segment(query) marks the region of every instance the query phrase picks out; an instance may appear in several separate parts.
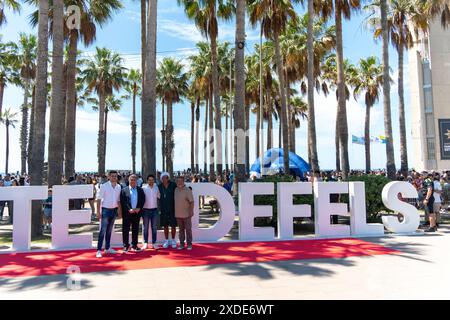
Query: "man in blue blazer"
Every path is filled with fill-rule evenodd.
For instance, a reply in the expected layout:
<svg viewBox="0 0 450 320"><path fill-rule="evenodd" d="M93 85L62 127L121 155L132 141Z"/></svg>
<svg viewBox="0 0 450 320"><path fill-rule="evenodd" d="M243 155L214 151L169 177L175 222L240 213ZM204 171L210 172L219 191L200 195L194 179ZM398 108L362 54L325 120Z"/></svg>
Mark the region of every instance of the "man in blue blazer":
<svg viewBox="0 0 450 320"><path fill-rule="evenodd" d="M138 246L138 239L140 220L142 215L142 211L145 203L145 194L141 187L137 186L137 181L138 179L136 175L131 175L129 178L129 186L122 188L120 200L122 208L123 222L123 245L125 254L130 250L129 236L130 228L131 226L132 238L131 248L133 252L138 252L142 250Z"/></svg>

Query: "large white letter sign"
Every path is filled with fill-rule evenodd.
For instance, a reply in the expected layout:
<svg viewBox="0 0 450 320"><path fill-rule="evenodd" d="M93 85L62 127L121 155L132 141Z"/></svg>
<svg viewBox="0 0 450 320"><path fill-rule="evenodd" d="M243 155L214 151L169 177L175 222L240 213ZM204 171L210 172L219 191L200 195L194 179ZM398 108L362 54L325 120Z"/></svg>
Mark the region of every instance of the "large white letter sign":
<svg viewBox="0 0 450 320"><path fill-rule="evenodd" d="M53 186L52 227L52 248L56 249L79 248L92 248L92 234L78 235L73 235L69 236L69 225L78 224L90 224L92 211L90 209L80 210L73 210L69 211L69 199L85 199L93 197L93 189L91 185L76 185L72 186Z"/></svg>
<svg viewBox="0 0 450 320"><path fill-rule="evenodd" d="M273 210L272 206L254 206L254 195L273 195L274 191L274 183L239 183L239 214L240 218L239 223L239 240L273 240L275 236L275 232L273 227L254 227L254 221L255 217L273 217Z"/></svg>
<svg viewBox="0 0 450 320"><path fill-rule="evenodd" d="M303 183L277 183L277 192L278 232L278 239L292 239L294 235L293 230L293 217L311 217L311 206L306 204L298 205L293 205L293 196L295 195L312 194L312 184L308 182Z"/></svg>
<svg viewBox="0 0 450 320"><path fill-rule="evenodd" d="M366 207L365 190L365 186L364 182L349 182L349 194L350 214L350 218L351 236L384 236L384 228L383 224L377 223L367 223Z"/></svg>
<svg viewBox="0 0 450 320"><path fill-rule="evenodd" d="M48 196L48 189L44 186L32 186L28 187L4 187L0 188L0 201L13 201L14 218L13 219L13 250L20 251L25 251L30 250L31 236L31 209L33 200L45 200Z"/></svg>
<svg viewBox="0 0 450 320"><path fill-rule="evenodd" d="M216 241L226 236L233 226L235 215L235 206L232 198L225 188L224 188L212 183L195 183L193 184L186 184L192 188L194 197L194 216L192 222L193 237L200 241ZM211 228L199 228L199 196L213 196L218 202L220 206L220 218Z"/></svg>
<svg viewBox="0 0 450 320"><path fill-rule="evenodd" d="M396 213L401 213L404 218L401 223L396 216L383 216L382 219L384 226L390 231L396 233L412 233L416 231L420 224L420 216L417 209L412 205L400 200L398 196L400 192L404 198L418 198L418 193L412 184L405 182L389 182L384 188L382 192L382 199L385 206Z"/></svg>
<svg viewBox="0 0 450 320"><path fill-rule="evenodd" d="M348 183L344 182L315 182L314 187L315 221L315 235L321 237L346 237L350 236L350 227L346 225L332 225L330 216L334 215L349 216L347 205L346 203L330 203L330 194L341 194L348 193Z"/></svg>

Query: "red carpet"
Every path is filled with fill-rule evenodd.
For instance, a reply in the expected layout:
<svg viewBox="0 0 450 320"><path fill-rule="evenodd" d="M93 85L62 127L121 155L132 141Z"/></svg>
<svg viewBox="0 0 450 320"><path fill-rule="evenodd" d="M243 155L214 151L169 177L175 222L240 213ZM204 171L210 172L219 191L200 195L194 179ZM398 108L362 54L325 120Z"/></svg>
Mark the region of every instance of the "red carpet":
<svg viewBox="0 0 450 320"><path fill-rule="evenodd" d="M358 239L338 239L336 240L310 240L237 243L239 242L196 244L192 251L178 251L174 249L162 249L158 251L151 250L139 253L119 254L112 256L107 255L100 259L95 259L95 250L60 251L33 253L0 254L0 277L22 277L65 274L69 266L78 266L82 273L145 269L225 264L247 262L262 262L332 258L343 258L355 256L369 256L398 253L397 251L375 244Z"/></svg>

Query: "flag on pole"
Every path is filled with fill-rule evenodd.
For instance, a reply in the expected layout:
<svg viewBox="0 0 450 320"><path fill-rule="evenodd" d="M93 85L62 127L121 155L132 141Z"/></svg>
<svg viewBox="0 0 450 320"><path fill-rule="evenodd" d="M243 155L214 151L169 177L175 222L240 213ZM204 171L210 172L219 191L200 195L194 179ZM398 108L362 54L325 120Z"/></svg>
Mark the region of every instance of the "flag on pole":
<svg viewBox="0 0 450 320"><path fill-rule="evenodd" d="M358 137L354 135L352 135L352 143L355 144L365 145L365 141L364 137Z"/></svg>

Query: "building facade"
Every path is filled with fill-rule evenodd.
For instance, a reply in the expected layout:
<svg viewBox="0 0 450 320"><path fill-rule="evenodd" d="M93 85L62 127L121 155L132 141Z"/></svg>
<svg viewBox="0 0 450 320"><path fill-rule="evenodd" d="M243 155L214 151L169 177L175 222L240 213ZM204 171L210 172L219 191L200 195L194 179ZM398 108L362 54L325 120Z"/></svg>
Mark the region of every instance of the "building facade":
<svg viewBox="0 0 450 320"><path fill-rule="evenodd" d="M411 103L411 124L414 158L411 166L417 170L450 170L450 29L444 29L439 22L435 22L430 25L429 34L421 34L415 43L415 47L409 50L409 68Z"/></svg>

